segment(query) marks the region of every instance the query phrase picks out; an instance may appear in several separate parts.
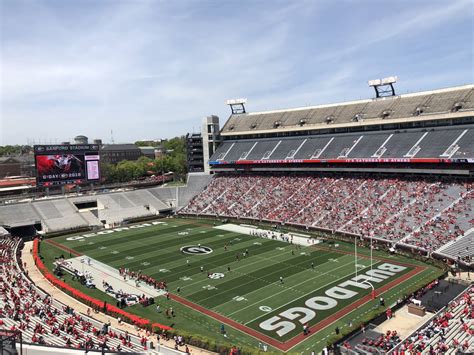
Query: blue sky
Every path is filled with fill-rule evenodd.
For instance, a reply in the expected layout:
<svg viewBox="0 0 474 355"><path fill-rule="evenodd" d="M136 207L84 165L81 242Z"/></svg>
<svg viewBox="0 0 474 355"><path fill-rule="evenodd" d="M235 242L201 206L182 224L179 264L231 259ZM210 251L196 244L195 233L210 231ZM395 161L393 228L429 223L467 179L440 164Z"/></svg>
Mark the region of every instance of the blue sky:
<svg viewBox="0 0 474 355"><path fill-rule="evenodd" d="M261 0L165 1L143 0L0 0L1 51L0 56L0 144L25 144L29 140L48 142L68 140L78 134L110 141L111 128L116 142L172 137L198 129L202 117L216 113L224 124L230 113L223 101L230 98L248 97L247 110L253 111L310 105L373 97L366 82L370 79L398 74L397 90L401 93L473 83L473 22L474 2L453 0L405 1L358 0L296 1Z"/></svg>

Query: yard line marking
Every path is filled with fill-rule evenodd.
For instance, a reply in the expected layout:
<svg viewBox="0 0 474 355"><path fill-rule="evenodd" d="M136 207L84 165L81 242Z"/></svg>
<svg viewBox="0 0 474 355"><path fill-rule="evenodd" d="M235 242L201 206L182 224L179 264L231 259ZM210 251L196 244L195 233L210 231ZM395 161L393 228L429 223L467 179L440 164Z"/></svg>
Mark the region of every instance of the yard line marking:
<svg viewBox="0 0 474 355"><path fill-rule="evenodd" d="M256 280L260 280L265 283L269 285L276 284L275 282L271 282L259 277L255 277L245 273L239 273L242 275L253 279L255 280L250 281L222 291L223 292L218 292L218 293L200 300L198 301L201 303L206 300L210 298L214 297L219 294L225 293L228 291L236 289L248 284ZM282 286L286 289L290 289L296 292L304 295L305 294L301 291L297 290L292 287L288 287ZM272 275L278 272L281 272L281 270L277 270L277 271L267 274L266 276ZM288 267L284 269L288 269L290 267Z"/></svg>
<svg viewBox="0 0 474 355"><path fill-rule="evenodd" d="M293 290L293 288L309 281L328 274L333 271L346 266L354 262L353 261L352 259L348 264L345 264L340 266L325 273L319 272L319 274L311 278L305 280L291 287L287 287L283 290L277 293L267 297L247 306L239 309L240 310L230 313L228 315L232 315L241 311L242 310L255 305L259 303L275 296L285 291L290 289ZM264 288L259 288L259 289L248 292L244 295L246 295L250 294L254 292L260 291ZM219 307L231 302L232 301L229 301L219 305ZM303 297L309 293L304 293L302 298ZM279 308L284 306L287 304L280 306L278 306ZM314 293L315 290L310 291ZM303 293L301 290L300 293ZM273 284L275 283L270 283Z"/></svg>
<svg viewBox="0 0 474 355"><path fill-rule="evenodd" d="M328 284L324 285L311 291L296 299L294 299L282 305L275 309L273 310L277 310L286 306L291 303L296 301L302 298L307 296L312 293L328 286ZM267 299L275 296L283 292L284 291L279 292L259 301L253 304L240 309L239 311L240 311L256 304ZM354 273L351 269L351 272L347 275L345 275L329 283L330 284L331 284L349 276L353 274ZM262 314L257 317L245 323L245 325L246 325L254 321L259 318L263 317L266 314ZM339 267L332 270L340 269L338 268L344 267L353 263L353 259L352 261ZM308 281L314 279L312 278L304 281L296 286L300 285ZM372 265L376 265L379 263L376 263ZM231 315L236 312L228 314ZM364 269L368 269L370 267L368 267ZM318 276L322 276L324 275L320 275ZM327 274L330 272L326 273Z"/></svg>
<svg viewBox="0 0 474 355"><path fill-rule="evenodd" d="M262 262L262 260L257 260L255 261L250 263L244 264L234 261L228 265L241 264L241 266L231 270L234 271L248 266L251 265ZM282 256L281 252L273 257L267 258L264 259L267 260L271 260L278 257ZM201 280L200 281L194 282L195 283L185 285L186 287L187 288L194 285L205 281ZM214 265L217 267L225 267L222 265L220 266L215 264L209 263L207 264ZM270 250L270 252L275 252L275 250ZM196 273L192 275L199 275L199 273ZM256 255L254 256L250 256L253 257L259 257ZM239 274L243 274L238 272L237 272ZM176 281L171 281L174 282Z"/></svg>
<svg viewBox="0 0 474 355"><path fill-rule="evenodd" d="M369 294L339 310L335 313L327 317L320 322L310 327L310 333L309 337L299 334L288 340L284 344L281 350L288 351L301 343L301 342L317 333L317 332L326 328L330 325L341 319L349 314L360 306L364 305L372 299L370 292ZM421 266L416 266L413 270L404 274L392 281L380 287L375 290L378 296L384 294L396 285L406 282L419 273L425 270L425 268Z"/></svg>

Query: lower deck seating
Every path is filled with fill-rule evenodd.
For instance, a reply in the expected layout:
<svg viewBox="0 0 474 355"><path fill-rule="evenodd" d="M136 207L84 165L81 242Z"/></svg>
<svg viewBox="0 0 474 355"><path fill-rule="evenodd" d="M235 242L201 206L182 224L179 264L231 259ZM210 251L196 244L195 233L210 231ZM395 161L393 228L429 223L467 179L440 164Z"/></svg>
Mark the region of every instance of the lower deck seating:
<svg viewBox="0 0 474 355"><path fill-rule="evenodd" d="M71 307L67 306L52 298L34 285L29 280L22 272L16 260L15 251L21 241L17 238L9 237L0 239L0 251L3 261L0 265L0 326L12 330L21 331L24 342L36 344L82 349L91 349L124 352L140 352L151 349L150 339L140 338L123 331L112 328L107 324L103 324L93 319L75 312Z"/></svg>
<svg viewBox="0 0 474 355"><path fill-rule="evenodd" d="M446 308L435 316L432 320L405 340L394 352L394 354L400 354L404 352L428 354L454 354L459 352L464 353L474 353L474 285L469 288L454 300L448 304Z"/></svg>
<svg viewBox="0 0 474 355"><path fill-rule="evenodd" d="M310 227L315 227L373 237L414 246L432 253L455 239L474 226L473 212L474 204L474 182L466 180L423 178L377 177L360 175L353 177L337 174L326 175L306 174L245 174L226 174L215 177L204 191L196 196L179 213L185 213L265 220L280 223L292 223Z"/></svg>

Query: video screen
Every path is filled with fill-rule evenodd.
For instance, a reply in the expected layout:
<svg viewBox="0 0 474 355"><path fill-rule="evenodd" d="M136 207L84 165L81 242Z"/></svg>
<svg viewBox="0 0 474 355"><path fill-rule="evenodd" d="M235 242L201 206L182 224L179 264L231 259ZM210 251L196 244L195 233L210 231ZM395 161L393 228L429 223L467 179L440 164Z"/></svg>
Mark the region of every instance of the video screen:
<svg viewBox="0 0 474 355"><path fill-rule="evenodd" d="M99 163L100 159L97 145L59 145L55 146L34 146L37 177L37 185L46 187L50 186L68 184L81 184L91 181L98 181L100 178L100 168Z"/></svg>

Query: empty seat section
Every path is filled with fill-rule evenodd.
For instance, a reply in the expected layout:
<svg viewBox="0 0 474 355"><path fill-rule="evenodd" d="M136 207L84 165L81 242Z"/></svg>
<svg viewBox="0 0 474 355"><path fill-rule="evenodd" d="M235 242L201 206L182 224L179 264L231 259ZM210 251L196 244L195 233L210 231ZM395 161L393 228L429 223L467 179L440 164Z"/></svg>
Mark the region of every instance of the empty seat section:
<svg viewBox="0 0 474 355"><path fill-rule="evenodd" d="M424 114L428 113L432 113L449 112L451 111L455 103L462 100L471 89L466 89L464 90L457 90L440 93L433 95L429 101L424 109Z"/></svg>
<svg viewBox="0 0 474 355"><path fill-rule="evenodd" d="M429 132L427 136L421 141L419 145L421 149L416 155L415 157L420 158L437 158L447 150L452 143L462 132L462 130L444 130L442 131L433 131Z"/></svg>
<svg viewBox="0 0 474 355"><path fill-rule="evenodd" d="M214 153L210 159L210 161L213 161L225 159L225 156L228 151L232 146L232 142L223 142L217 149Z"/></svg>
<svg viewBox="0 0 474 355"><path fill-rule="evenodd" d="M308 138L307 140L296 154L294 159L311 159L311 157L318 155L323 148L331 141L332 137L324 136L326 137L316 137Z"/></svg>
<svg viewBox="0 0 474 355"><path fill-rule="evenodd" d="M123 208L128 208L133 207L133 204L126 198L124 194L120 193L116 194L110 194L109 197L118 205Z"/></svg>
<svg viewBox="0 0 474 355"><path fill-rule="evenodd" d="M451 158L472 158L474 155L474 129L469 129L466 133L457 143L458 144L459 148L454 154Z"/></svg>
<svg viewBox="0 0 474 355"><path fill-rule="evenodd" d="M425 132L405 132L401 133L394 133L390 140L385 144L386 151L380 158L404 158L404 155L408 153L410 149L414 146L418 139L422 137Z"/></svg>
<svg viewBox="0 0 474 355"><path fill-rule="evenodd" d="M397 100L400 100L397 98L392 98L377 99L369 103L364 110L363 115L364 113L364 119L382 118L381 117L381 115L383 111L390 110Z"/></svg>
<svg viewBox="0 0 474 355"><path fill-rule="evenodd" d="M176 198L176 193L177 189L173 187L167 188L169 187L160 187L158 188L153 188L148 190L152 195L164 202L177 199Z"/></svg>
<svg viewBox="0 0 474 355"><path fill-rule="evenodd" d="M360 137L362 135L352 135L348 136L335 136L334 140L333 140L321 154L319 158L324 159L336 159L340 156L346 154L347 152L355 143Z"/></svg>
<svg viewBox="0 0 474 355"><path fill-rule="evenodd" d="M289 155L293 155L304 140L304 139L299 138L301 139L282 139L280 144L279 144L277 148L270 157L269 159L284 159L288 157Z"/></svg>
<svg viewBox="0 0 474 355"><path fill-rule="evenodd" d="M278 143L279 140L274 139L276 140L258 140L257 143L254 148L253 148L245 159L248 160L257 160L266 159L270 156L270 152L275 148Z"/></svg>
<svg viewBox="0 0 474 355"><path fill-rule="evenodd" d="M30 204L24 204L12 205L0 206L0 224L10 226L25 225L32 224L36 223L40 221L40 217L35 211Z"/></svg>
<svg viewBox="0 0 474 355"><path fill-rule="evenodd" d="M361 139L348 156L348 158L371 158L383 143L389 136L389 134L367 134Z"/></svg>
<svg viewBox="0 0 474 355"><path fill-rule="evenodd" d="M239 141L241 142L236 142L236 143L229 153L227 155L225 159L225 161L236 161L240 159L241 157L246 155L252 147L254 145L255 141Z"/></svg>

